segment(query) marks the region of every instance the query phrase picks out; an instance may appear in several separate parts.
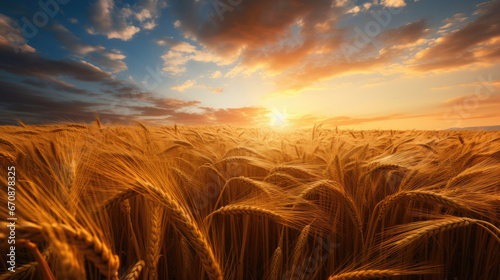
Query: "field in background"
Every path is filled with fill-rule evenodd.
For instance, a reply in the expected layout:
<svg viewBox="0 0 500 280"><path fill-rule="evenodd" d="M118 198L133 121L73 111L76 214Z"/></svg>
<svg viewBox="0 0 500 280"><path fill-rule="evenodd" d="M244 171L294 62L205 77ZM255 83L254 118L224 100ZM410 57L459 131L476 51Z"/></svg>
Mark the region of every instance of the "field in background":
<svg viewBox="0 0 500 280"><path fill-rule="evenodd" d="M244 129L227 126L207 127L168 126L104 126L99 123L91 125L67 124L45 126L5 126L0 128L0 159L2 170L0 249L1 256L0 279L49 279L51 273L58 279L381 279L497 279L500 271L500 133L475 131L348 131L316 127L305 130ZM8 235L7 220L7 166L16 166L17 261L15 274L7 271ZM37 247L29 249L29 241Z"/></svg>

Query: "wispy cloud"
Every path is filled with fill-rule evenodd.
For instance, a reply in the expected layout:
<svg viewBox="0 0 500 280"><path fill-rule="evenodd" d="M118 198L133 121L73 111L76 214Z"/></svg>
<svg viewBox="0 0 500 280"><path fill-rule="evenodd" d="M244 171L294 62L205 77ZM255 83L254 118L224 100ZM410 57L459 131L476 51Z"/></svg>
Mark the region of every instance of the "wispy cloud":
<svg viewBox="0 0 500 280"><path fill-rule="evenodd" d="M416 71L442 71L458 69L461 67L476 64L491 64L500 61L500 17L497 16L500 12L500 1L495 1L482 6L478 12L480 16L475 20L467 24L462 28L453 32L445 34L435 42L436 44L427 49L422 50L417 56L416 63L412 68Z"/></svg>
<svg viewBox="0 0 500 280"><path fill-rule="evenodd" d="M162 8L166 7L166 0L161 0L157 1L153 0L144 0L133 6L125 3L122 7L118 7L114 0L98 0L90 5L88 13L89 23L87 30L90 34L101 34L106 35L108 39L120 39L126 41L130 40L133 36L141 30L140 25L143 29L152 30L157 26L156 20L159 16Z"/></svg>
<svg viewBox="0 0 500 280"><path fill-rule="evenodd" d="M127 57L117 50L107 51L106 48L100 45L92 45L84 43L77 37L61 24L57 23L52 26L52 30L55 38L59 41L70 51L76 54L89 57L90 61L100 64L102 66L115 72L120 72L127 69L127 65L122 60Z"/></svg>

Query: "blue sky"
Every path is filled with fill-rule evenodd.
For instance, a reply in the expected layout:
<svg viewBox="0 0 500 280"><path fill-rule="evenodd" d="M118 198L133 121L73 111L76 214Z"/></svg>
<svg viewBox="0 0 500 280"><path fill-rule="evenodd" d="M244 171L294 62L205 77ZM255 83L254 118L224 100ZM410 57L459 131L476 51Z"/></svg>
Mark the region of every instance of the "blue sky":
<svg viewBox="0 0 500 280"><path fill-rule="evenodd" d="M161 0L121 1L115 0L72 1L64 0L42 0L47 9L37 1L3 1L0 5L0 68L2 123L13 123L17 119L29 123L50 123L64 121L91 122L97 115L106 122L125 123L134 120L160 124L230 124L246 126L271 124L309 126L319 122L353 128L438 129L454 126L498 125L499 86L500 2L469 1L389 0L362 1L328 0L227 1Z"/></svg>

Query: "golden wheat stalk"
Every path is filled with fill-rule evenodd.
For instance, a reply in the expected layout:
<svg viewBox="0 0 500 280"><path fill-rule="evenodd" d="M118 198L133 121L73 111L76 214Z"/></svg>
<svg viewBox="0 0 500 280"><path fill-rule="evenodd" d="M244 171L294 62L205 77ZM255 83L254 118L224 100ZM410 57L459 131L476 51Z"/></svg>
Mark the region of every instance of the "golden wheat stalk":
<svg viewBox="0 0 500 280"><path fill-rule="evenodd" d="M30 251L33 255L36 261L37 261L42 275L45 280L55 280L55 278L52 271L47 263L45 259L40 252L36 244L28 240L24 239L17 239L17 240L16 244L21 247L24 247Z"/></svg>
<svg viewBox="0 0 500 280"><path fill-rule="evenodd" d="M281 165L283 166L278 166L272 169L270 173L284 173L292 176L298 179L312 179L317 178L317 176L306 169L301 167L289 165Z"/></svg>
<svg viewBox="0 0 500 280"><path fill-rule="evenodd" d="M73 129L67 128L59 128L57 129L56 129L48 131L50 133L66 132L78 132L78 131Z"/></svg>
<svg viewBox="0 0 500 280"><path fill-rule="evenodd" d="M277 172L276 173L272 173L266 177L263 181L283 188L287 188L297 186L301 184L299 180L289 174Z"/></svg>
<svg viewBox="0 0 500 280"><path fill-rule="evenodd" d="M0 159L5 159L9 164L9 166L15 165L16 161L16 158L11 155L8 153L0 151Z"/></svg>
<svg viewBox="0 0 500 280"><path fill-rule="evenodd" d="M378 278L391 277L403 275L407 274L403 272L398 270L392 270L388 269L384 270L379 270L374 269L370 270L360 270L349 272L339 274L332 276L329 277L328 280L354 280L369 279Z"/></svg>
<svg viewBox="0 0 500 280"><path fill-rule="evenodd" d="M114 209L119 206L120 203L138 194L137 193L136 191L132 189L128 189L126 190L121 192L103 203L102 208L107 209L107 210Z"/></svg>
<svg viewBox="0 0 500 280"><path fill-rule="evenodd" d="M28 263L18 267L17 266L14 273L9 271L0 275L0 280L12 280L31 279L33 278L33 274L38 273L37 271L39 268L39 263L38 261L35 261ZM49 249L45 249L41 254L42 258L47 262L49 261L49 258L51 258L51 254Z"/></svg>
<svg viewBox="0 0 500 280"><path fill-rule="evenodd" d="M97 267L102 274L113 279L118 279L118 271L120 264L119 257L113 254L111 250L104 243L84 229L73 228L67 225L53 223L55 224L41 224L41 231L47 233L51 231L62 233L67 239L67 243L72 246L78 248L81 253Z"/></svg>
<svg viewBox="0 0 500 280"><path fill-rule="evenodd" d="M454 217L452 218L447 218L435 221L430 221L433 223L426 221L428 225L412 231L406 233L401 239L394 242L393 245L399 247L406 246L418 240L426 239L430 237L450 230L469 226L475 224L480 226L491 234L493 238L500 242L500 230L490 223L483 221L469 218L461 217Z"/></svg>
<svg viewBox="0 0 500 280"><path fill-rule="evenodd" d="M147 258L148 274L149 279L157 279L157 264L160 257L161 244L162 226L163 209L158 205L154 205L151 215L152 216L151 225L151 229L149 237L149 242Z"/></svg>
<svg viewBox="0 0 500 280"><path fill-rule="evenodd" d="M272 197L270 190L271 188L267 183L256 180L255 180L242 176L238 177L235 177L228 180L221 191L221 193L225 192L226 191L230 192L232 188L236 188L238 190L245 190L250 189L257 190L257 192L266 194L267 196Z"/></svg>
<svg viewBox="0 0 500 280"><path fill-rule="evenodd" d="M137 263L132 266L126 274L124 274L120 280L138 280L141 273L145 265L145 263L143 260L139 260Z"/></svg>
<svg viewBox="0 0 500 280"><path fill-rule="evenodd" d="M283 256L282 251L280 247L277 247L272 257L272 259L270 269L268 275L268 280L278 280L280 267L282 262Z"/></svg>
<svg viewBox="0 0 500 280"><path fill-rule="evenodd" d="M27 239L31 239L38 236L41 234L47 237L54 236L55 233L59 233L56 236L65 238L68 244L77 248L88 260L92 261L102 274L113 279L117 279L118 274L119 262L118 256L114 255L107 245L102 242L97 238L84 229L78 228L73 228L67 225L55 223L51 224L44 223L40 225L38 225L28 222L17 225L16 230L18 238ZM8 229L3 222L0 230L7 231ZM46 240L50 242L52 240ZM6 234L6 232L1 233Z"/></svg>
<svg viewBox="0 0 500 280"><path fill-rule="evenodd" d="M74 128L88 129L89 128L85 125L73 123L69 124L66 125L66 126Z"/></svg>
<svg viewBox="0 0 500 280"><path fill-rule="evenodd" d="M223 280L223 274L213 252L213 251L208 241L191 217L181 206L166 193L148 183L144 183L147 189L159 197L159 202L166 206L169 212L170 216L176 224L176 228L184 235L197 253L200 258L205 269L208 275L211 280Z"/></svg>
<svg viewBox="0 0 500 280"><path fill-rule="evenodd" d="M149 129L140 121L136 121L139 126L147 133L150 133Z"/></svg>
<svg viewBox="0 0 500 280"><path fill-rule="evenodd" d="M14 150L17 150L17 147L11 142L5 139L0 138L0 144L6 145L7 146Z"/></svg>
<svg viewBox="0 0 500 280"><path fill-rule="evenodd" d="M465 170L449 180L446 184L445 189L448 188L456 186L458 184L463 181L467 181L467 180L476 178L485 173L485 170L481 169L476 169L470 168Z"/></svg>
<svg viewBox="0 0 500 280"><path fill-rule="evenodd" d="M215 214L228 215L243 215L260 217L264 217L272 220L279 221L284 221L283 217L277 213L271 210L266 209L255 206L247 205L229 205L222 207L209 215Z"/></svg>
<svg viewBox="0 0 500 280"><path fill-rule="evenodd" d="M416 190L414 191L405 191L397 193L393 195L388 196L378 203L376 207L379 209L378 220L381 220L385 215L389 208L393 205L401 201L407 201L409 200L414 201L425 202L431 204L439 204L450 208L459 211L468 212L472 209L452 198L440 193L432 191L422 191Z"/></svg>
<svg viewBox="0 0 500 280"><path fill-rule="evenodd" d="M54 246L54 258L57 258L57 279L72 280L81 280L85 279L85 274L83 266L81 261L78 257L74 251L73 245L65 242L59 242L54 236L52 245Z"/></svg>
<svg viewBox="0 0 500 280"><path fill-rule="evenodd" d="M298 238L297 242L292 253L290 264L293 270L292 271L292 275L294 275L297 277L303 276L299 274L300 272L296 270L300 267L300 259L304 254L304 250L305 252L307 244L307 240L310 230L310 225L307 225L301 232L301 233Z"/></svg>
<svg viewBox="0 0 500 280"><path fill-rule="evenodd" d="M190 142L182 140L174 140L173 143L177 145L183 146L191 148L195 148L194 147Z"/></svg>
<svg viewBox="0 0 500 280"><path fill-rule="evenodd" d="M189 280L188 275L189 277L189 273L191 261L191 252L187 241L185 237L181 237L181 241L180 244L181 248L182 268L182 278L185 280Z"/></svg>
<svg viewBox="0 0 500 280"><path fill-rule="evenodd" d="M19 135L39 135L40 133L35 131L25 130L23 131L18 131L14 132L14 134Z"/></svg>
<svg viewBox="0 0 500 280"><path fill-rule="evenodd" d="M248 155L263 159L266 158L265 156L255 150L248 147L243 146L239 146L231 149L227 151L223 158L225 158L231 156L244 156Z"/></svg>
<svg viewBox="0 0 500 280"><path fill-rule="evenodd" d="M326 180L322 180L315 182L309 187L304 190L299 196L305 199L309 199L314 192L320 192L320 194L324 194L325 189L329 193L335 198L339 200L344 207L350 217L360 232L363 232L363 225L362 220L356 205L351 197L336 183L332 181Z"/></svg>

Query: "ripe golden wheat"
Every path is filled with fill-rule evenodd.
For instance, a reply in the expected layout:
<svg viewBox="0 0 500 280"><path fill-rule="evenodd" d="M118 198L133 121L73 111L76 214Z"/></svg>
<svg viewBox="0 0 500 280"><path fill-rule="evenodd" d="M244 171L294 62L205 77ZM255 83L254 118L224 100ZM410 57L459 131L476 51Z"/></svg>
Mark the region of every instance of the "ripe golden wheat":
<svg viewBox="0 0 500 280"><path fill-rule="evenodd" d="M500 133L476 131L354 131L317 125L310 129L235 128L230 126L152 126L139 122L131 126L108 125L97 120L92 124L74 123L38 126L21 124L0 127L1 198L0 245L0 279L116 279L139 280L187 279L234 280L261 279L267 280L290 279L322 280L347 279L498 279L500 269ZM17 252L15 273L6 270L9 229L4 218L10 216L7 205L8 169L15 166Z"/></svg>

